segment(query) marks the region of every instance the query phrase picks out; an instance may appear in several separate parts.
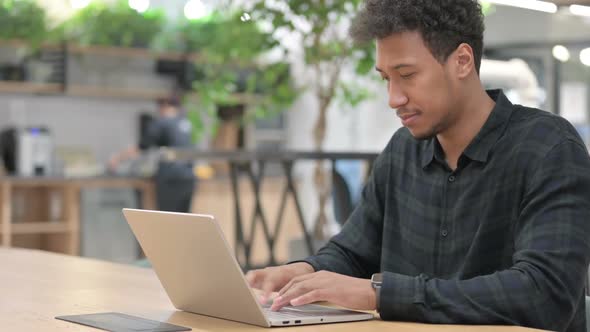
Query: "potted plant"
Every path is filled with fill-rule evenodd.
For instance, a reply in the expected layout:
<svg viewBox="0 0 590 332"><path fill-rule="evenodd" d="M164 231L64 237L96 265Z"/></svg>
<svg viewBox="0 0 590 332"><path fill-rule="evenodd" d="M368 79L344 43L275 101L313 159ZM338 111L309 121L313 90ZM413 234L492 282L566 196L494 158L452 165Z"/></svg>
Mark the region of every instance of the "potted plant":
<svg viewBox="0 0 590 332"><path fill-rule="evenodd" d="M48 33L46 13L34 0L3 0L0 4L0 40L19 41L24 42L24 45L16 46L13 45L1 52L0 65L0 80L8 80L21 81L27 79L27 72L24 65L24 58L30 50L38 47L45 39Z"/></svg>
<svg viewBox="0 0 590 332"><path fill-rule="evenodd" d="M9 40L21 40L34 45L39 45L46 37L48 32L47 25L47 20L45 11L33 0L3 0L0 4L0 39Z"/></svg>
<svg viewBox="0 0 590 332"><path fill-rule="evenodd" d="M120 0L113 4L109 5L102 2L94 2L77 12L56 29L56 35L65 40L72 41L81 45L99 45L125 47L140 47L145 48L150 47L155 38L165 25L165 13L161 10L150 9L142 14L130 8L126 0Z"/></svg>
<svg viewBox="0 0 590 332"><path fill-rule="evenodd" d="M176 29L173 36L168 36L167 40L170 44L167 49L181 50L187 53L197 53L199 58L193 61L192 87L197 95L188 102L189 116L195 129L194 136L196 141L205 131L205 118L213 119L213 128L217 126L218 113L237 113L233 120L245 121L273 116L287 109L295 100L297 93L290 80L290 66L282 58L272 61L263 61L264 55L278 46L278 42L268 33L263 32L256 23L240 12L214 12L209 17L198 20L188 20L180 24ZM248 112L243 111L248 103Z"/></svg>
<svg viewBox="0 0 590 332"><path fill-rule="evenodd" d="M302 0L281 2L278 6L269 5L265 0L255 0L248 9L254 20L264 20L272 26L272 31L282 31L300 37L293 39L300 41L296 48L304 54L303 60L306 80L304 84L313 93L317 107L317 118L313 132L313 141L317 150L322 150L326 132L328 111L337 99L344 105L354 107L371 95L366 88L355 82L345 82L340 79L345 68L353 67L358 75L366 75L374 67L374 44L354 45L349 38L346 26L360 9L363 0L333 1ZM318 239L325 238L323 231L327 218L324 210L331 193L328 175L321 162L317 162L314 178L319 197L319 214L315 224L315 234Z"/></svg>

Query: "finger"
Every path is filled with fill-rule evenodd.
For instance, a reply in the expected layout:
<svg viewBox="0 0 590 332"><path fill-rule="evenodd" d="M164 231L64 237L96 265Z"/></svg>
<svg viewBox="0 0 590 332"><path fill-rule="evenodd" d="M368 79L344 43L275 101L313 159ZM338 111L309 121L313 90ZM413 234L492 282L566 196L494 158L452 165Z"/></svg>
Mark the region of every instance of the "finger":
<svg viewBox="0 0 590 332"><path fill-rule="evenodd" d="M290 288L282 291L284 292L272 303L276 308L280 308L291 303L292 300L312 291L319 290L323 291L319 294L323 294L324 290L329 289L334 281L335 275L321 271L312 274L299 277L294 279Z"/></svg>
<svg viewBox="0 0 590 332"><path fill-rule="evenodd" d="M276 288L276 283L272 280L265 280L262 284L261 290L264 301L263 303L265 303L269 300Z"/></svg>
<svg viewBox="0 0 590 332"><path fill-rule="evenodd" d="M291 300L300 296L308 292L315 290L317 288L316 284L318 283L313 280L302 281L297 283L284 293L276 298L275 299L271 307L271 310L279 310L283 307L289 304Z"/></svg>
<svg viewBox="0 0 590 332"><path fill-rule="evenodd" d="M262 296L261 294L257 296L257 298L260 304L262 305L266 305L268 303L268 299L263 295Z"/></svg>
<svg viewBox="0 0 590 332"><path fill-rule="evenodd" d="M300 306L320 301L331 301L329 295L329 291L322 289L315 289L291 300L290 303L293 306Z"/></svg>
<svg viewBox="0 0 590 332"><path fill-rule="evenodd" d="M278 295L281 296L296 284L313 278L317 276L317 273L310 273L312 274L307 274L293 278L279 291Z"/></svg>
<svg viewBox="0 0 590 332"><path fill-rule="evenodd" d="M258 285L261 273L257 270L248 271L245 277L250 287L254 288L258 288L260 286Z"/></svg>

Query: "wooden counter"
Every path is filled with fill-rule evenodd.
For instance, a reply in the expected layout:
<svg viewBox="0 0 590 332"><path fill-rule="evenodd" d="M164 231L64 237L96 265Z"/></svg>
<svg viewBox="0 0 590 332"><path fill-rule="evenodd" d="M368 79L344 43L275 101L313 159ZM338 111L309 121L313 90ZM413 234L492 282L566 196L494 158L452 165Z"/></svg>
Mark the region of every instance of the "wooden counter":
<svg viewBox="0 0 590 332"><path fill-rule="evenodd" d="M80 239L80 190L91 188L132 188L140 191L142 199L142 208L155 209L155 191L152 179L113 177L80 178L24 177L0 177L0 223L1 245L5 247L19 246L38 247L47 250L73 255L79 255ZM49 211L51 195L55 195L61 199L61 217L57 220L51 220ZM13 210L15 196L26 197L19 202L25 215L16 217Z"/></svg>

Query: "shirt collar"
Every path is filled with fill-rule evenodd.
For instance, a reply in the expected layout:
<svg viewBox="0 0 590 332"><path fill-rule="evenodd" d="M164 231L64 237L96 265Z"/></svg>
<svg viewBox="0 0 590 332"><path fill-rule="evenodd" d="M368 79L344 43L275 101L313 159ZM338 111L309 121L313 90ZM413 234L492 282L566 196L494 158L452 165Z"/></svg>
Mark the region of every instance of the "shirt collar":
<svg viewBox="0 0 590 332"><path fill-rule="evenodd" d="M509 121L513 109L513 105L507 98L501 90L488 90L487 93L496 103L490 115L483 126L480 131L470 143L463 153L467 158L484 163L487 162L490 151L503 133ZM427 140L423 148L422 163L423 169L430 164L436 156L439 160L441 151L437 151L437 146L440 150L438 139L434 137Z"/></svg>

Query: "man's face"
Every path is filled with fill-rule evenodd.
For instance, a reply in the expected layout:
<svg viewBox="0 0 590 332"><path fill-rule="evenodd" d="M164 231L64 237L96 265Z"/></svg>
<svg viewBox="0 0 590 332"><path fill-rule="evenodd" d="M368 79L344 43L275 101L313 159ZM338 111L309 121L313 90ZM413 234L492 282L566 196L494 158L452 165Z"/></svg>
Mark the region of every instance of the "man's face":
<svg viewBox="0 0 590 332"><path fill-rule="evenodd" d="M168 103L164 102L165 103L160 103L158 106L158 112L159 116L164 117L169 117L174 116L178 113L176 107Z"/></svg>
<svg viewBox="0 0 590 332"><path fill-rule="evenodd" d="M388 85L389 103L390 107L397 110L397 114L401 119L404 126L408 128L413 136L418 139L425 139L435 136L449 127L454 121L454 108L453 78L447 65L437 61L425 44L419 32L404 32L394 34L386 38L377 40L377 51L376 68Z"/></svg>

